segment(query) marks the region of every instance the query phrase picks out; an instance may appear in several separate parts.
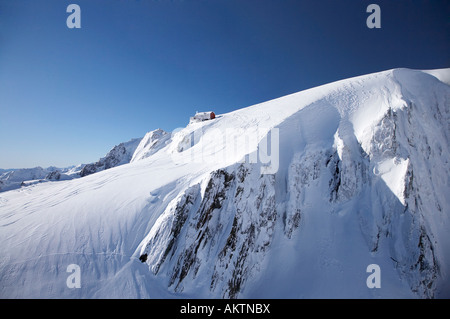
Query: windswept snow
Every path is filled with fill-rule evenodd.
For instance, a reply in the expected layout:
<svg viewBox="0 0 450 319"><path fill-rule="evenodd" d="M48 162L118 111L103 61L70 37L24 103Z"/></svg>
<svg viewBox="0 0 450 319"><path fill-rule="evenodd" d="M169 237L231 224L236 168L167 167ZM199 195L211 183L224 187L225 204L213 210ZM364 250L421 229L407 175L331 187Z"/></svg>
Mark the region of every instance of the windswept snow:
<svg viewBox="0 0 450 319"><path fill-rule="evenodd" d="M173 135L158 129L133 142L132 151L115 150L127 158L122 165L77 179L32 185L0 194L0 296L4 298L242 298L429 298L450 296L450 253L449 219L450 205L449 142L450 104L449 69L428 71L396 69L335 82L221 115L210 121L191 123ZM381 268L381 288L366 287L367 267L375 263ZM66 285L67 267L72 264L80 265L81 288L70 288Z"/></svg>

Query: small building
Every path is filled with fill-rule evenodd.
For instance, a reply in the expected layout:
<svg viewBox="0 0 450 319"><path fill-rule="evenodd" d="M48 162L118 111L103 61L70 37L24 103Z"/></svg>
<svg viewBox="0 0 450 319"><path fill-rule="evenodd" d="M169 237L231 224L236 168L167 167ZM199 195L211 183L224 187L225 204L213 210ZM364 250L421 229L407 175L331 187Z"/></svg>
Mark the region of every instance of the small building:
<svg viewBox="0 0 450 319"><path fill-rule="evenodd" d="M211 111L207 111L209 112L196 112L196 113L192 118L191 116L190 121L191 123L196 122L201 122L203 121L215 119L215 113Z"/></svg>

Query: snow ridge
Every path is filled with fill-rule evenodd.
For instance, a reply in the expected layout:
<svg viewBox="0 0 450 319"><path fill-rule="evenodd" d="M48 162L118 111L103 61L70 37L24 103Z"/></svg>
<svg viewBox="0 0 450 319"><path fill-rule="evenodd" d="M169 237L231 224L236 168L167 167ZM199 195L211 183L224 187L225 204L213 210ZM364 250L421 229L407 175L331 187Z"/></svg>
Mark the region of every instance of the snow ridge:
<svg viewBox="0 0 450 319"><path fill-rule="evenodd" d="M79 179L42 184L0 194L1 251L0 273L2 277L1 296L8 298L24 297L209 298L444 298L450 296L450 238L449 234L450 190L449 142L450 86L439 79L447 79L450 69L427 71L395 69L331 83L222 115L213 120L192 124L172 135L160 130L150 132L142 139L133 143L134 151L117 148L111 158L120 162L124 153L129 163ZM277 145L277 171L266 175L261 159L266 137ZM82 289L67 289L65 266L77 263L83 271ZM379 290L366 287L366 267L371 264L380 265L382 285ZM239 136L249 134L246 144L231 145Z"/></svg>

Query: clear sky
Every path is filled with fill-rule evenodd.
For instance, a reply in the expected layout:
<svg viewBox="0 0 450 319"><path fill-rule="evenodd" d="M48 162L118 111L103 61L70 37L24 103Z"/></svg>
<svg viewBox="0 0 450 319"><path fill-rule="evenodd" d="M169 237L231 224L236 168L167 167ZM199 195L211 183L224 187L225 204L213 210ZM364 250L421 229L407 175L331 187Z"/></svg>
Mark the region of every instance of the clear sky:
<svg viewBox="0 0 450 319"><path fill-rule="evenodd" d="M63 166L96 161L117 144L159 128L169 131L186 125L196 110L212 110L220 114L340 79L400 67L427 69L450 67L450 1L392 0L151 0L0 0L0 168ZM366 26L367 6L372 3L379 4L381 11L381 29L370 29ZM68 29L66 7L73 2L81 7L81 29Z"/></svg>

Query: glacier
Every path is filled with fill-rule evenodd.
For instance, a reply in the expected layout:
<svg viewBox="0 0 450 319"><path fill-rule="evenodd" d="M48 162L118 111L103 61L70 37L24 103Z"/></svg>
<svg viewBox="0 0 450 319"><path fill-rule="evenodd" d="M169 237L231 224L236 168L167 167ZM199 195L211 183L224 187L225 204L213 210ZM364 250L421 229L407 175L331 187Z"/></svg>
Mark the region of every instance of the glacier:
<svg viewBox="0 0 450 319"><path fill-rule="evenodd" d="M149 132L144 138L133 140L130 150L117 149L115 153L126 154L125 163L75 179L36 184L0 193L0 297L6 298L450 298L450 178L448 161L450 125L450 69L428 70L393 69L334 82L217 116L214 120L190 124L172 134L159 130ZM381 288L370 288L366 285L367 265L380 265ZM69 288L66 283L68 265L79 265L81 288ZM267 170L268 153L273 170Z"/></svg>

